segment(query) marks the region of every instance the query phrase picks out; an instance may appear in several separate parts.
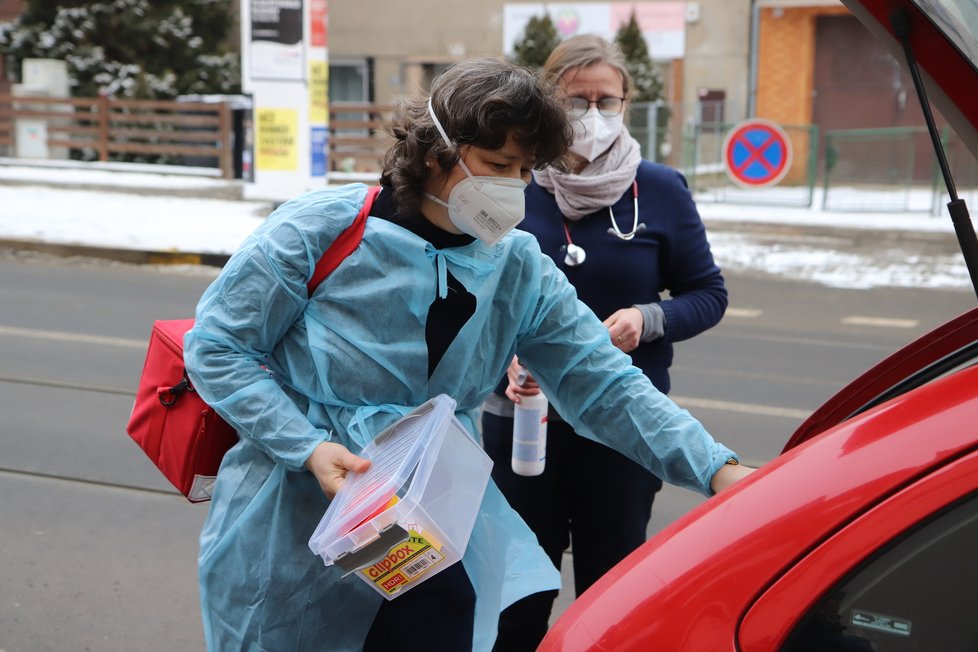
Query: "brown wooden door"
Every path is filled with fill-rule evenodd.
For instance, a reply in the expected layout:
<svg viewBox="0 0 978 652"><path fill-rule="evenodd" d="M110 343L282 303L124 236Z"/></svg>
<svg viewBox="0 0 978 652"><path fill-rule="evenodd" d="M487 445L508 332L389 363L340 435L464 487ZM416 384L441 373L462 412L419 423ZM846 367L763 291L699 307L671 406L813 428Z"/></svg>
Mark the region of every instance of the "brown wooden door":
<svg viewBox="0 0 978 652"><path fill-rule="evenodd" d="M924 126L924 120L910 75L872 36L852 15L832 15L816 17L816 52L813 97L813 120L823 134L828 130ZM930 180L934 158L927 136L914 138L912 146L906 142L889 144L869 143L862 147L849 147L839 156L844 156L837 171L854 180L879 180L880 167L889 164L902 168L889 171L890 175L909 174L910 163L901 166L903 157L913 148L913 176L918 181Z"/></svg>

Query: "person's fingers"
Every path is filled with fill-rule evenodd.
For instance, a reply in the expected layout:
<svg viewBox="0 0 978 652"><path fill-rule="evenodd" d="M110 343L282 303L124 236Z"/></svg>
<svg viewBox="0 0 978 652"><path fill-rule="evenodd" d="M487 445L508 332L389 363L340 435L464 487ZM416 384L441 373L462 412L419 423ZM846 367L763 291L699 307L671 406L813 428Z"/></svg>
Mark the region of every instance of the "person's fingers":
<svg viewBox="0 0 978 652"><path fill-rule="evenodd" d="M523 394L535 394L539 389L539 385L532 376L528 376L522 385L517 385L518 391Z"/></svg>
<svg viewBox="0 0 978 652"><path fill-rule="evenodd" d="M614 346L627 353L631 348L635 348L631 344L628 334L619 328L614 331L609 333L610 338Z"/></svg>
<svg viewBox="0 0 978 652"><path fill-rule="evenodd" d="M621 348L626 341L627 322L619 321L619 313L616 312L605 320L602 324L609 330L609 336L612 342L617 348Z"/></svg>
<svg viewBox="0 0 978 652"><path fill-rule="evenodd" d="M370 468L370 461L351 452L344 446L335 442L321 442L307 460L305 465L316 477L325 495L332 499L342 486L349 472L364 473Z"/></svg>
<svg viewBox="0 0 978 652"><path fill-rule="evenodd" d="M362 473L368 470L371 463L368 459L360 457L348 451L341 459L341 463L344 468L357 473Z"/></svg>
<svg viewBox="0 0 978 652"><path fill-rule="evenodd" d="M609 331L609 336L614 346L628 353L638 346L642 327L641 312L633 308L618 310L602 322Z"/></svg>
<svg viewBox="0 0 978 652"><path fill-rule="evenodd" d="M528 381L522 386L510 383L505 391L505 395L514 403L518 403L521 401L521 397L534 395L539 393L540 389L536 382Z"/></svg>
<svg viewBox="0 0 978 652"><path fill-rule="evenodd" d="M344 485L347 480L349 472L353 472L362 473L368 470L370 466L370 461L348 452L337 460L337 464L329 474L320 483L325 495L332 500Z"/></svg>

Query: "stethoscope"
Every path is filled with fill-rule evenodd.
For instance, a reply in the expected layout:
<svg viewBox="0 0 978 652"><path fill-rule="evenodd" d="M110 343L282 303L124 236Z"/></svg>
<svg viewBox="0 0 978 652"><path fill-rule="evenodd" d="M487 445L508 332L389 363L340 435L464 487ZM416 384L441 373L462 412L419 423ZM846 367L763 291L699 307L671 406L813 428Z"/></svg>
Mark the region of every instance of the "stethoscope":
<svg viewBox="0 0 978 652"><path fill-rule="evenodd" d="M647 225L638 222L638 189L637 180L633 180L633 225L630 232L624 233L619 229L611 207L607 207L612 227L606 230L609 235L614 235L625 242L633 239L637 233L645 229ZM583 248L573 243L571 238L566 219L563 224L567 243L564 248L565 252L564 263L571 268L581 265L586 259L586 253Z"/></svg>

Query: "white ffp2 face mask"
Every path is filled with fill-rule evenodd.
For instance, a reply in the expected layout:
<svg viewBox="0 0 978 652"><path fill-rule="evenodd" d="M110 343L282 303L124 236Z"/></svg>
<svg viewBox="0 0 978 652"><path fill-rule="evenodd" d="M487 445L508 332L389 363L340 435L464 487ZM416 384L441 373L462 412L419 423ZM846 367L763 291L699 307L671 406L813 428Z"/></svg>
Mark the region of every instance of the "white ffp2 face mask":
<svg viewBox="0 0 978 652"><path fill-rule="evenodd" d="M611 118L600 115L599 110L595 107L588 110L580 119L573 121L573 140L570 151L591 162L608 150L622 132L623 126L623 112Z"/></svg>
<svg viewBox="0 0 978 652"><path fill-rule="evenodd" d="M447 208L450 220L462 232L477 238L488 245L493 245L523 220L525 211L524 190L527 184L520 179L488 176L474 176L460 159L459 164L467 176L456 184L451 191L447 203L431 194L425 193L429 199ZM447 144L452 144L435 115L429 98L428 109L436 127Z"/></svg>

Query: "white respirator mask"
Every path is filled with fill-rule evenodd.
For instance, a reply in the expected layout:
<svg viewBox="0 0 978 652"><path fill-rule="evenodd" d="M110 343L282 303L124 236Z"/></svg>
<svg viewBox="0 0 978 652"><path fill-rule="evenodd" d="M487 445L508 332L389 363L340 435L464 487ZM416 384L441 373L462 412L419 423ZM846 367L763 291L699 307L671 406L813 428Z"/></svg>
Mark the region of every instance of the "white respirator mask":
<svg viewBox="0 0 978 652"><path fill-rule="evenodd" d="M592 162L611 147L622 131L624 123L624 117L622 113L612 117L602 116L596 107L590 109L579 119L573 121L573 140L570 151Z"/></svg>
<svg viewBox="0 0 978 652"><path fill-rule="evenodd" d="M459 164L467 176L456 184L451 191L447 202L425 192L426 197L434 202L447 208L450 221L463 233L477 238L488 245L493 245L523 220L525 211L524 190L527 184L519 179L488 176L474 176L460 158ZM451 142L435 114L429 97L428 109L434 123L444 141L451 147Z"/></svg>

